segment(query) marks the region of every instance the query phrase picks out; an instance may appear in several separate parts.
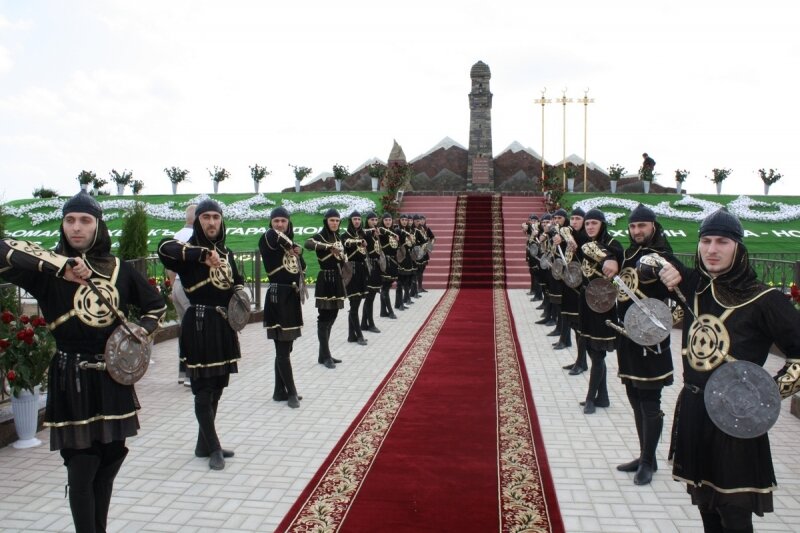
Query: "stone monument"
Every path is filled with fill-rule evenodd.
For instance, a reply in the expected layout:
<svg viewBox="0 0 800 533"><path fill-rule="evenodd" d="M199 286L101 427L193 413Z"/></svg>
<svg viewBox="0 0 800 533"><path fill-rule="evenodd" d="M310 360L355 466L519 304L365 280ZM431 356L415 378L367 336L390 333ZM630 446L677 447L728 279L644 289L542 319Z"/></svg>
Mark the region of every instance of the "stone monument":
<svg viewBox="0 0 800 533"><path fill-rule="evenodd" d="M492 154L491 112L492 102L492 94L490 90L490 81L491 75L489 67L483 61L479 61L471 67L471 91L468 96L470 109L470 126L467 171L467 190L485 190L490 191L494 189L494 168Z"/></svg>

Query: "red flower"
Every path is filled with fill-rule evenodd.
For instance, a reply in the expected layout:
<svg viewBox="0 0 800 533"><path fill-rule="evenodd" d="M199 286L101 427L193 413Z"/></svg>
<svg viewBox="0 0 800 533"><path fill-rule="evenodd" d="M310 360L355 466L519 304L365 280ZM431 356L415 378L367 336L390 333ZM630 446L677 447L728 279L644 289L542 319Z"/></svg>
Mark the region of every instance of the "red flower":
<svg viewBox="0 0 800 533"><path fill-rule="evenodd" d="M790 294L792 299L796 302L800 302L800 289L797 285L793 284L790 289Z"/></svg>
<svg viewBox="0 0 800 533"><path fill-rule="evenodd" d="M26 315L21 315L19 319L21 323L26 324L30 322L30 318Z"/></svg>
<svg viewBox="0 0 800 533"><path fill-rule="evenodd" d="M11 344L7 339L6 339L0 339L0 350L4 350L12 345Z"/></svg>
<svg viewBox="0 0 800 533"><path fill-rule="evenodd" d="M0 318L1 319L3 323L8 324L14 320L15 319L14 315L10 312L6 310L2 312L2 314Z"/></svg>
<svg viewBox="0 0 800 533"><path fill-rule="evenodd" d="M167 279L165 279L164 283L166 287L170 287L171 286L171 282L168 277Z"/></svg>
<svg viewBox="0 0 800 533"><path fill-rule="evenodd" d="M148 283L152 286L154 287L157 286L157 279L152 277L148 279Z"/></svg>
<svg viewBox="0 0 800 533"><path fill-rule="evenodd" d="M28 336L23 339L23 342L28 345L33 345L34 341L34 340L33 336Z"/></svg>
<svg viewBox="0 0 800 533"><path fill-rule="evenodd" d="M9 370L6 375L8 380L9 381L14 381L16 378L16 373L13 371L15 370Z"/></svg>
<svg viewBox="0 0 800 533"><path fill-rule="evenodd" d="M35 327L43 327L47 325L46 321L43 317L37 316L32 319L32 320L31 324Z"/></svg>

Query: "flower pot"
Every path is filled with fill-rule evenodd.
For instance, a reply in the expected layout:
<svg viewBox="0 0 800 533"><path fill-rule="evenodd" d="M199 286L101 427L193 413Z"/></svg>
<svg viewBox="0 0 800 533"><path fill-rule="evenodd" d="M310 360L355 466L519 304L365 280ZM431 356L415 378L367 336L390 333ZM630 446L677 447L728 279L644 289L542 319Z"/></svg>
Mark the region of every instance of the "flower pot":
<svg viewBox="0 0 800 533"><path fill-rule="evenodd" d="M616 193L617 185L617 180L611 180L610 183L610 189L611 193Z"/></svg>
<svg viewBox="0 0 800 533"><path fill-rule="evenodd" d="M681 194L682 192L682 182L680 181L676 181L676 194Z"/></svg>
<svg viewBox="0 0 800 533"><path fill-rule="evenodd" d="M80 189L85 192L86 191L88 190L88 184L80 184Z"/></svg>
<svg viewBox="0 0 800 533"><path fill-rule="evenodd" d="M716 185L716 191L718 195L721 194L722 184L722 182L717 182Z"/></svg>
<svg viewBox="0 0 800 533"><path fill-rule="evenodd" d="M259 192L260 182L255 180L253 181L254 185L254 191L257 195Z"/></svg>
<svg viewBox="0 0 800 533"><path fill-rule="evenodd" d="M643 190L645 194L648 194L650 190L651 181L643 181Z"/></svg>
<svg viewBox="0 0 800 533"><path fill-rule="evenodd" d="M567 178L567 182L568 190L570 193L574 192L574 188L575 178Z"/></svg>
<svg viewBox="0 0 800 533"><path fill-rule="evenodd" d="M213 191L215 194L218 193L219 183L218 181L213 181Z"/></svg>
<svg viewBox="0 0 800 533"><path fill-rule="evenodd" d="M296 179L295 182L295 191L299 193L301 189L301 180Z"/></svg>
<svg viewBox="0 0 800 533"><path fill-rule="evenodd" d="M769 194L770 184L764 183L764 195L768 195Z"/></svg>
<svg viewBox="0 0 800 533"><path fill-rule="evenodd" d="M121 196L122 195L124 194L124 190L125 186L124 184L117 184L117 194Z"/></svg>
<svg viewBox="0 0 800 533"><path fill-rule="evenodd" d="M178 193L177 192L178 183L173 182L172 185L172 193L174 194Z"/></svg>
<svg viewBox="0 0 800 533"><path fill-rule="evenodd" d="M379 182L379 178L373 177L372 176L371 181L372 191L378 191Z"/></svg>
<svg viewBox="0 0 800 533"><path fill-rule="evenodd" d="M341 186L342 180L335 179L335 188L337 192L340 191L341 191Z"/></svg>
<svg viewBox="0 0 800 533"><path fill-rule="evenodd" d="M42 441L35 437L38 423L39 403L39 386L36 386L33 393L26 390L20 391L19 398L11 394L11 402L15 428L19 440L12 444L14 448L29 448L41 445Z"/></svg>

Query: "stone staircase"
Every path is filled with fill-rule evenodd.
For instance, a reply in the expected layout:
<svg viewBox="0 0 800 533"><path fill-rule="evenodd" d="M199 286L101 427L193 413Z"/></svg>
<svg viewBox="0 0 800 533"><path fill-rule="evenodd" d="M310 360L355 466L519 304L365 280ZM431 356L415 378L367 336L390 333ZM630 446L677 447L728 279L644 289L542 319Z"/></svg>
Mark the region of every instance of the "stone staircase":
<svg viewBox="0 0 800 533"><path fill-rule="evenodd" d="M424 275L423 286L428 289L447 289L450 268L457 196L419 196L406 194L403 198L400 212L412 215L416 213L425 215L427 224L435 235L435 246Z"/></svg>
<svg viewBox="0 0 800 533"><path fill-rule="evenodd" d="M527 220L532 212L541 217L545 212L545 206L544 197L538 196L512 196L502 195L502 214L505 248L506 287L511 289L516 288L530 288L530 277L527 264L525 260L525 249L528 238L521 228L521 224Z"/></svg>

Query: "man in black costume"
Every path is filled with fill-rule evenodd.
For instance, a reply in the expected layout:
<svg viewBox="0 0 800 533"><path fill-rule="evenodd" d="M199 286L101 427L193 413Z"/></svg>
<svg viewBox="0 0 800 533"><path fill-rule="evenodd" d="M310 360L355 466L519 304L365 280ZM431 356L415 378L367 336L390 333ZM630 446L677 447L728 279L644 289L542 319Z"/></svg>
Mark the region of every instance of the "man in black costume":
<svg viewBox="0 0 800 533"><path fill-rule="evenodd" d="M776 377L781 397L788 398L800 389L800 339L797 334L800 315L781 291L761 283L749 262L749 255L743 241L744 231L738 219L723 208L711 214L701 224L694 270L667 263L660 272L661 281L669 288L678 286L686 296L696 319L686 314L682 336L684 387L677 401L670 454L673 460L673 478L686 484L693 503L698 506L706 532L753 532L752 514L762 515L774 511L772 493L777 487L767 433L751 438L738 438L722 431L709 418L704 399L704 388L712 374L730 358L763 366L773 343L786 355L786 363ZM708 328L713 329L714 337L728 341L715 344L710 355L699 350L708 348Z"/></svg>
<svg viewBox="0 0 800 533"><path fill-rule="evenodd" d="M620 377L626 388L626 393L632 408L639 441L640 456L632 461L617 466L617 470L625 472L635 472L634 483L638 485L649 484L657 468L655 452L662 432L664 414L661 410L661 396L663 387L673 384L673 367L669 336L658 345L646 348L634 342L622 334L618 338L617 351ZM643 280L636 275L636 267L643 255L656 254L670 261L675 261L669 244L654 212L640 203L629 215L628 231L631 245L625 250L621 273L623 279L636 280L636 286L630 288L641 298L654 298L663 300L669 296L669 292L657 279ZM629 298L622 301L618 298L617 306L619 321L623 321L626 313L634 303Z"/></svg>
<svg viewBox="0 0 800 533"><path fill-rule="evenodd" d="M364 238L367 244L367 251L368 275L366 283L366 289L367 293L365 297L360 325L362 331L367 331L375 333L380 333L380 329L376 327L374 320L373 308L376 295L381 289L382 281L381 277L380 260L382 253L379 236L378 218L376 214L370 211L365 216L367 223L364 232Z"/></svg>
<svg viewBox="0 0 800 533"><path fill-rule="evenodd" d="M394 231L392 224L392 215L388 212L383 215L379 229L379 238L381 250L386 259L386 268L381 275L381 288L380 295L381 307L380 316L392 319L396 319L397 317L393 310L391 302L390 290L393 283L400 283L398 276L399 267L397 260L397 253L399 246L399 236Z"/></svg>
<svg viewBox="0 0 800 533"><path fill-rule="evenodd" d="M346 287L346 291L349 302L348 325L348 337L346 341L364 346L367 342L363 335L359 313L360 302L367 294L366 284L368 275L367 266L367 258L368 254L366 238L362 225L361 212L353 211L348 219L348 226L343 236L343 242L346 260L352 266L352 275Z"/></svg>
<svg viewBox="0 0 800 533"><path fill-rule="evenodd" d="M410 217L406 214L401 214L399 218L398 225L394 227L394 231L400 239L399 246L403 250L398 256L398 278L396 288L395 308L401 310L406 310L408 306L414 304L411 298L412 281L416 273L416 266L412 258L412 251L415 241L413 233L413 226L410 222Z"/></svg>
<svg viewBox="0 0 800 533"><path fill-rule="evenodd" d="M431 258L430 253L435 242L435 235L434 233L427 224L426 216L420 213L419 218L420 222L418 228L418 234L422 235L418 239L418 243L422 242L424 245L424 254L423 258L420 262L420 267L417 273L417 278L418 292L423 293L428 292L423 286L424 272Z"/></svg>
<svg viewBox="0 0 800 533"><path fill-rule="evenodd" d="M299 400L303 398L298 395L293 376L293 371L290 357L294 340L300 336L303 323L301 300L301 281L305 273L305 266L302 256L302 248L293 242L293 232L288 210L283 207L277 207L270 213L270 227L259 240L259 250L269 281L264 309L264 326L267 331L267 337L274 341L276 354L274 363L275 371L275 386L273 394L273 401L287 401L290 408L300 408Z"/></svg>
<svg viewBox="0 0 800 533"><path fill-rule="evenodd" d="M344 308L344 301L346 294L341 273L342 264L345 260L344 247L338 232L341 218L337 210L329 208L323 218L323 226L321 231L305 241L305 248L315 251L320 268L315 287L315 297L318 314L317 329L319 344L318 363L332 369L342 361L332 357L329 346L331 330L340 309Z"/></svg>
<svg viewBox="0 0 800 533"><path fill-rule="evenodd" d="M538 238L540 231L539 218L536 214L532 213L527 221L522 223L522 231L527 235L525 258L529 270L530 280L530 289L527 294L532 297L530 301L538 301L542 299L542 292L540 284L537 281L537 275L539 271L539 266L538 255L532 255L529 248L530 244L538 244Z"/></svg>
<svg viewBox="0 0 800 533"><path fill-rule="evenodd" d="M224 314L235 292L244 289L244 279L238 271L233 252L225 245L226 232L221 205L207 198L197 205L193 236L186 243L170 237L159 242L158 255L165 267L179 273L191 305L183 318L179 342L181 358L185 360L187 375L190 379L195 401L195 414L199 425L195 456L209 458L209 468L221 471L225 465L224 458L234 457L233 451L222 449L214 423L223 389L229 385L230 374L238 371L240 348L237 332L230 326Z"/></svg>
<svg viewBox="0 0 800 533"><path fill-rule="evenodd" d="M50 429L51 450L60 450L67 472L70 505L76 532L105 532L114 481L128 452L124 439L137 434L139 426L136 411L139 407L133 386L115 382L106 371L80 367L81 363L96 363L103 360L106 343L118 324L117 310L126 316L132 306L140 310L140 324L151 336L166 310L164 300L146 280L127 263L110 255L111 243L100 205L84 191L64 203L60 237L55 253L42 249L35 244L7 239L0 241L0 277L23 288L36 298L55 339L57 350L51 361L48 377L48 390L44 426ZM87 284L92 283L116 309L109 309Z"/></svg>
<svg viewBox="0 0 800 533"><path fill-rule="evenodd" d="M573 288L568 286L566 282L562 279L562 297L560 334L559 341L553 344L554 350L561 350L572 346L571 337L571 330L575 330L578 343L578 357L576 363L572 365L567 365L571 371L570 375L575 375L587 369L586 353L578 333L579 313L580 286ZM570 225L560 230L560 235L556 237L556 242L563 252L566 260L571 263L576 256L577 249L586 239L583 229L583 224L585 213L582 208L576 208L570 213Z"/></svg>

